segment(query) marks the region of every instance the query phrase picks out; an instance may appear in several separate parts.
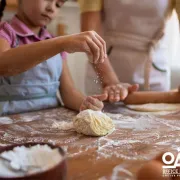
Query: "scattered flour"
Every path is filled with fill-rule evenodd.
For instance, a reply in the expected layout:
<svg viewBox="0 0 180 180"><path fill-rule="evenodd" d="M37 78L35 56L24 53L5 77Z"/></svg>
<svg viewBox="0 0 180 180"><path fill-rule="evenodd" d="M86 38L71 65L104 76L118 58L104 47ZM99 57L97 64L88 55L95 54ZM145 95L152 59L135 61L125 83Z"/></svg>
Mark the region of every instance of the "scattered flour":
<svg viewBox="0 0 180 180"><path fill-rule="evenodd" d="M125 146L127 150L132 148L133 146L137 144L141 144L142 142L142 141L134 139L119 140L117 139L114 140L106 137L102 137L97 140L97 151L98 155L97 159L101 159L101 157L105 158L107 159L112 157L113 156L124 159L129 160L138 160L147 159L146 157L140 156L134 152L132 156L132 154L127 155L122 153L121 151Z"/></svg>
<svg viewBox="0 0 180 180"><path fill-rule="evenodd" d="M121 114L117 114L105 113L111 118L112 118L114 125L115 123L116 130L115 134L119 134L119 138L114 137L114 133L108 135L103 137L97 138L96 142L94 143L87 144L83 145L78 145L78 152L71 152L69 148L67 150L67 154L69 158L81 155L83 153L87 152L92 149L96 148L97 155L96 160L103 158L110 158L114 156L118 158L129 160L147 160L147 156L143 156L139 154L136 154L136 152L130 150L136 147L138 147L137 148L141 146L141 144L147 144L147 145L152 141L159 140L160 136L156 129L161 126L161 123L158 118L152 115L137 115L133 117L127 116L125 116ZM132 130L134 135L135 134L141 133L142 137L138 136L131 136L127 138L123 138L123 132L127 131L131 132L128 130ZM122 149L126 148L127 152L127 153ZM152 129L155 131L151 132L151 130ZM150 131L150 132L145 131L147 130ZM131 152L130 155L128 152Z"/></svg>
<svg viewBox="0 0 180 180"><path fill-rule="evenodd" d="M69 130L74 130L73 122L59 121L60 122L54 121L52 125L52 129L53 128L66 131Z"/></svg>
<svg viewBox="0 0 180 180"><path fill-rule="evenodd" d="M154 122L153 122L155 118L154 116L147 115L137 116L133 118L134 117L119 115L121 114L117 114L117 116L113 114L113 115L108 113L108 117L109 115L113 120L113 121L116 126L117 127L121 129L132 129L137 131L141 131L143 130L152 128L154 124Z"/></svg>
<svg viewBox="0 0 180 180"><path fill-rule="evenodd" d="M168 132L171 132L175 130L179 131L180 129L177 122L173 121L169 121L159 117L157 117L153 114L137 112L133 111L133 115L131 110L127 110L125 114L119 111L117 114L106 113L113 121L115 125L115 132L104 137L96 138L86 138L79 134L74 135L71 131L74 131L73 124L74 123L68 120L71 119L77 114L75 113L64 112L62 113L58 111L59 114L54 113L54 117L49 114L43 114L44 119L49 123L45 124L43 130L46 129L46 132L50 132L57 133L58 135L50 139L47 138L47 136L41 136L44 132L39 135L35 134L30 137L27 136L23 141L34 142L48 142L54 144L60 144L67 154L68 158L78 157L85 153L93 152L90 161L93 157L95 159L94 163L100 159L110 159L113 157L118 158L124 160L131 160L129 161L138 160L147 160L149 156L148 155L149 151L143 151L144 153L140 153L143 148L147 150L151 144L158 152L164 146L168 146L173 148L177 150L179 142L173 141L175 137L170 137L171 133L167 133L165 138L164 129ZM19 135L14 136L13 132L9 131L4 131L8 133L1 137L2 141L12 142L12 143L17 141L17 139L21 140ZM22 118L27 122L29 118L29 120L33 121L33 117L30 119L27 115L26 118ZM120 167L120 172L127 174ZM59 135L63 132L63 136L59 138ZM57 132L54 132L54 129L57 129ZM25 131L25 128L20 131ZM34 129L32 128L31 133ZM37 130L35 127L34 131ZM38 118L36 115L36 120ZM40 119L41 121L42 117L38 119ZM70 132L70 137L68 134ZM95 148L97 150L94 152ZM38 131L41 132L41 129ZM118 171L118 168L115 169ZM164 114L167 112L163 112Z"/></svg>
<svg viewBox="0 0 180 180"><path fill-rule="evenodd" d="M24 115L22 119L20 121L26 122L30 122L36 120L41 119L41 116L39 115L31 116L33 115Z"/></svg>
<svg viewBox="0 0 180 180"><path fill-rule="evenodd" d="M0 124L12 124L13 122L13 120L11 118L7 117L0 117Z"/></svg>

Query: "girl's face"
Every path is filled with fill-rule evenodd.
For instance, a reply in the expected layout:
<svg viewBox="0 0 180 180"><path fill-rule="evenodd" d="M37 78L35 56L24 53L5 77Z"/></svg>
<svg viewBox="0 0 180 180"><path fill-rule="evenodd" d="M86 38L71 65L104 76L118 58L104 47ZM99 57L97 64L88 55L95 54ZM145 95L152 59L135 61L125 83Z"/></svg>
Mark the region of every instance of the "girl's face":
<svg viewBox="0 0 180 180"><path fill-rule="evenodd" d="M41 26L39 27L45 26L51 22L57 16L59 8L62 6L63 2L63 0L26 0L19 0L19 10L24 17L28 20L35 26Z"/></svg>

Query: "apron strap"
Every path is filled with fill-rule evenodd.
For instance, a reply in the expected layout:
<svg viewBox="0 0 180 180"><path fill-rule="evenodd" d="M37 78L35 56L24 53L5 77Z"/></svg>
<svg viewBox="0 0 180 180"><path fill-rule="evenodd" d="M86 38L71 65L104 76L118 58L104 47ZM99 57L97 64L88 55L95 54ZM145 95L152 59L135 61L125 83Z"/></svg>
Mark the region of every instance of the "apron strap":
<svg viewBox="0 0 180 180"><path fill-rule="evenodd" d="M148 49L147 60L145 61L144 74L144 90L148 90L146 91L150 90L150 75L152 66L156 66L155 67L157 66L153 65L153 61L152 58L153 52L155 47L158 42L164 35L165 22L164 22L160 29L158 31L155 35L154 39L150 42ZM163 69L162 71L164 71Z"/></svg>

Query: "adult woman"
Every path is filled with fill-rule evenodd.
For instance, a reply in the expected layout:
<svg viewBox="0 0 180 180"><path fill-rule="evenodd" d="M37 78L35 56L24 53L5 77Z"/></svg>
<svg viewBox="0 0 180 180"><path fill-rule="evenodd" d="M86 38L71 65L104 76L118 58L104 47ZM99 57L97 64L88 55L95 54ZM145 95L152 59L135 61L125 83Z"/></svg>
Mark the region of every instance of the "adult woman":
<svg viewBox="0 0 180 180"><path fill-rule="evenodd" d="M147 0L113 0L113 2L110 0L79 0L82 13L81 17L82 27L82 31L92 29L104 36L109 50L109 60L106 59L105 63L94 67L94 68L100 77L104 91L109 95L109 100L115 102L124 99L130 91L138 89L138 85L130 86L132 85L120 83L125 82L132 84L139 84L141 90L150 90L165 91L170 89L170 69L169 62L176 58L175 54L176 54L178 47L177 39L179 39L179 24L177 15L174 10L175 6L175 0L155 0L151 1ZM88 69L86 82L86 86L89 94L97 92L97 85L93 85L92 83L95 78L95 74L92 68L90 68L88 64Z"/></svg>

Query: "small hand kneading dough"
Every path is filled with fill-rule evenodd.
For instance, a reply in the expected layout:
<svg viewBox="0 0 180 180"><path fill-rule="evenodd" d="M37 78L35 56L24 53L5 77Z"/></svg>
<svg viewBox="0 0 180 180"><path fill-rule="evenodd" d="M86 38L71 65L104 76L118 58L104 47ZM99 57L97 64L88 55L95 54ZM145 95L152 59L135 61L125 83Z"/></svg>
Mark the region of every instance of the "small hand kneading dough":
<svg viewBox="0 0 180 180"><path fill-rule="evenodd" d="M134 105L126 105L129 109L137 111L146 112L151 112L166 111L176 111L180 110L180 104L176 104L160 103L156 103L158 104L148 103L150 104Z"/></svg>
<svg viewBox="0 0 180 180"><path fill-rule="evenodd" d="M83 110L85 111L80 112L73 120L74 127L77 132L80 133L87 135L94 136L103 136L108 134L114 131L114 125L112 119L105 114L100 111L87 110Z"/></svg>

